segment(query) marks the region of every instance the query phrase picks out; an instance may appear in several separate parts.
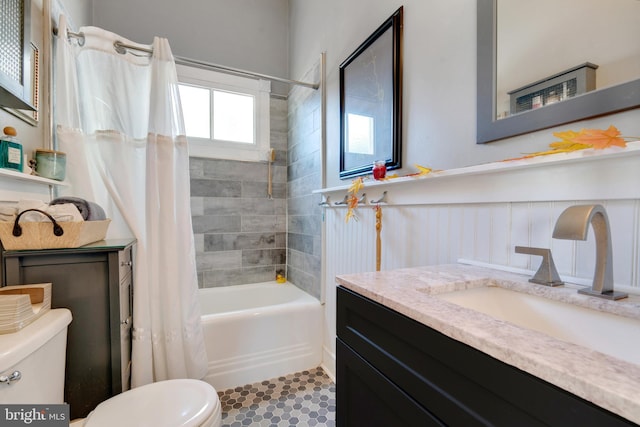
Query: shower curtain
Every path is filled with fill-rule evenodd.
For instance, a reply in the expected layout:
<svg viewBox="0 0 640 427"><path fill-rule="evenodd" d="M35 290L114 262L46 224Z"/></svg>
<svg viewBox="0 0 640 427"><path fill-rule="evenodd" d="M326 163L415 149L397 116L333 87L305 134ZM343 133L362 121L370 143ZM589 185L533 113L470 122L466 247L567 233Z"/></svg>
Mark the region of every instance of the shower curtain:
<svg viewBox="0 0 640 427"><path fill-rule="evenodd" d="M70 186L62 189L61 194L81 197L99 203L112 221L107 238L135 237L132 367L132 387L171 378L203 378L206 372L207 364L198 304L194 241L191 222L188 150L179 98L175 65L167 39L156 37L151 46L137 44L97 27L83 27L84 44L68 39L66 19L62 15L55 44L55 116L57 148L67 154L67 175ZM153 50L152 56L133 50L116 52L114 41Z"/></svg>

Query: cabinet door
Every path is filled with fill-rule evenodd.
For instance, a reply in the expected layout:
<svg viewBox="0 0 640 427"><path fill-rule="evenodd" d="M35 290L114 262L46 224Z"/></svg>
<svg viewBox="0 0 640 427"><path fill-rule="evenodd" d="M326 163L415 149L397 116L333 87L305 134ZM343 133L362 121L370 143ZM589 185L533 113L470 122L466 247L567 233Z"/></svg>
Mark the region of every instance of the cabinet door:
<svg viewBox="0 0 640 427"><path fill-rule="evenodd" d="M0 17L0 43L2 47L2 56L0 70L0 106L34 111L36 107L32 105L32 69L37 64L32 64L31 31L31 0L4 0L2 4L2 13Z"/></svg>
<svg viewBox="0 0 640 427"><path fill-rule="evenodd" d="M71 418L84 417L101 402L111 397L114 393L112 389L111 332L109 303L110 299L107 254L26 256L6 259L7 285L11 285L52 282L52 308L68 308L72 313L73 318L68 330L68 337L65 380L65 401L71 405Z"/></svg>
<svg viewBox="0 0 640 427"><path fill-rule="evenodd" d="M362 426L373 427L406 426L417 426L424 427L444 425L423 408L408 395L389 380L339 339L337 339L336 355L337 359L337 375L339 382L336 391L336 414L338 427Z"/></svg>

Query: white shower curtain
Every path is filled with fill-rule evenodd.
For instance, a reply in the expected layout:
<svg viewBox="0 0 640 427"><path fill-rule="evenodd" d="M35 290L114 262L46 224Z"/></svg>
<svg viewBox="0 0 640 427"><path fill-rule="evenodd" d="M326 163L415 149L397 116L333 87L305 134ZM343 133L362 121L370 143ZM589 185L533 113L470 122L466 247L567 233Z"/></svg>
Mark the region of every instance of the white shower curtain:
<svg viewBox="0 0 640 427"><path fill-rule="evenodd" d="M108 238L133 237L137 238L134 268L132 383L134 387L161 380L175 378L203 378L207 365L198 304L194 241L191 222L188 150L179 98L175 65L167 39L155 37L152 46L137 44L97 27L83 27L84 45L68 40L66 19L61 16L55 50L55 118L58 149L67 153L67 175L70 186L61 192L94 201L104 207L112 221ZM114 41L154 50L151 57L136 51L116 53Z"/></svg>

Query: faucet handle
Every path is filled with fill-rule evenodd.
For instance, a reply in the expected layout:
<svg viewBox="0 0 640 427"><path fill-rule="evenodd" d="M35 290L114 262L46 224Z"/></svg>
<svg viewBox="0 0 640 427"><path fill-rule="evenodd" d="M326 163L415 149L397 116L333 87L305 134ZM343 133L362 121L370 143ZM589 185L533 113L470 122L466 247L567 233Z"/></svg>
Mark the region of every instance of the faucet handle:
<svg viewBox="0 0 640 427"><path fill-rule="evenodd" d="M564 284L560 278L555 266L550 249L544 248L527 247L521 246L516 246L515 251L516 253L542 256L542 261L537 271L531 279L529 279L530 282L547 286L559 286Z"/></svg>

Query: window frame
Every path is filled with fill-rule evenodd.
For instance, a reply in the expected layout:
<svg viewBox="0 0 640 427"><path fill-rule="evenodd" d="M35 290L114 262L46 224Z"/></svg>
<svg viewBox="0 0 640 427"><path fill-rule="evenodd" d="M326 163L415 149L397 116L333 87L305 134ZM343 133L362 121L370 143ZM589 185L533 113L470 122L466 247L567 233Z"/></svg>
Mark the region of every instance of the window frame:
<svg viewBox="0 0 640 427"><path fill-rule="evenodd" d="M248 95L254 97L254 143L225 141L213 139L213 105L210 112L211 120L211 139L191 137L187 137L189 145L189 156L197 157L246 161L264 161L270 148L270 102L271 82L267 80L238 76L201 68L176 64L178 83L203 87L208 89Z"/></svg>

